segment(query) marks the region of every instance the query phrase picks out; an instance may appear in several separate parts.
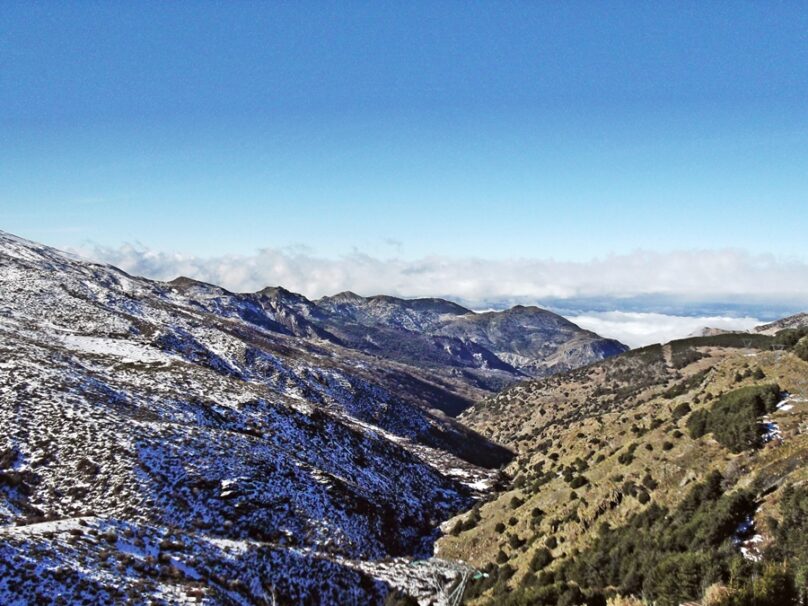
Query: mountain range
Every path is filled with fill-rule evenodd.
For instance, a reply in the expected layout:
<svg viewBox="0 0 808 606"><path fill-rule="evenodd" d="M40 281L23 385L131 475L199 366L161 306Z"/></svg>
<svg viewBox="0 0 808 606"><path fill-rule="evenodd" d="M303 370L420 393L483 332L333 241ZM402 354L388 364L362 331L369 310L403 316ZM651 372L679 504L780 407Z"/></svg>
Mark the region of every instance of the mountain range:
<svg viewBox="0 0 808 606"><path fill-rule="evenodd" d="M187 278L158 283L0 232L0 604L383 604L387 606L510 605L617 605L798 606L808 597L808 318L802 313L749 332L715 332L633 350L580 328L556 315L532 306L478 313L446 300L364 297L348 292L313 300L277 287L241 294Z"/></svg>
<svg viewBox="0 0 808 606"><path fill-rule="evenodd" d="M446 300L362 297L348 292L314 301L277 287L242 295L184 277L165 284L136 277L0 232L0 535L0 603L15 604L28 595L43 603L174 603L189 599L218 604L279 603L377 603L395 588L414 596L431 595L466 572L462 565L429 557L441 523L494 487L513 453L451 419L484 395L527 376L539 376L594 361L626 349L539 308L520 307L500 313L476 313Z"/></svg>

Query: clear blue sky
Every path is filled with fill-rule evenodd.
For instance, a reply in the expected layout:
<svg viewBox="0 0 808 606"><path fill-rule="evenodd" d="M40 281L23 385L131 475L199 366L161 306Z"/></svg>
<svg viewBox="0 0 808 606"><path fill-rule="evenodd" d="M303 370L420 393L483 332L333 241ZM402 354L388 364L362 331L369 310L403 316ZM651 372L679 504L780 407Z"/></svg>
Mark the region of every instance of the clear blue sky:
<svg viewBox="0 0 808 606"><path fill-rule="evenodd" d="M804 2L538 2L255 3L233 2L0 2L0 228L62 247L92 242L115 246L125 241L196 254L249 253L260 247L302 244L329 257L358 248L376 255L422 256L543 257L577 260L640 248L662 250L731 246L805 257L808 207L808 8Z"/></svg>

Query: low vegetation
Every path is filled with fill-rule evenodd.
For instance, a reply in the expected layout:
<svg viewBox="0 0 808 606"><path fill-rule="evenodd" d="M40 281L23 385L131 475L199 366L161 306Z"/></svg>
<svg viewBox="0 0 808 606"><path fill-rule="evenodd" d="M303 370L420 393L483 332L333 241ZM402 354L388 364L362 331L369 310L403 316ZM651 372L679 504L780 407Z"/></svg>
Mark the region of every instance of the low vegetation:
<svg viewBox="0 0 808 606"><path fill-rule="evenodd" d="M808 498L808 409L805 379L808 369L797 353L804 335L722 335L645 348L563 375L517 385L462 415L473 428L513 449L517 458L505 469L511 483L479 507L480 519L475 529L441 539L440 555L467 559L486 574L469 585L463 601L474 606L505 605L640 604L666 606L693 600L705 606L803 605L807 576L804 559Z"/></svg>
<svg viewBox="0 0 808 606"><path fill-rule="evenodd" d="M538 548L530 562L531 571L516 589L509 588L507 582L515 574L512 566L489 566L486 576L470 585L465 596L467 600L487 592L491 597L487 604L502 606L547 606L579 604L603 604L617 595L642 595L657 606L674 606L688 600L699 600L709 586L713 596L722 598L710 603L716 606L796 606L805 596L808 573L808 487L785 489L781 501L781 521L775 524L776 541L768 552L765 561L757 562L746 559L738 552L739 531L755 510L757 500L746 490L726 492L722 489L724 478L714 471L706 481L691 488L683 502L673 511L653 504L616 529L603 524L590 548L566 560L553 571L545 571L554 559L550 550L544 547Z"/></svg>
<svg viewBox="0 0 808 606"><path fill-rule="evenodd" d="M781 391L779 386L775 384L751 386L738 389L724 395L715 402L710 409L701 409L691 414L686 423L691 437L695 439L712 432L717 441L735 453L760 446L762 430L759 421L760 417L775 410Z"/></svg>

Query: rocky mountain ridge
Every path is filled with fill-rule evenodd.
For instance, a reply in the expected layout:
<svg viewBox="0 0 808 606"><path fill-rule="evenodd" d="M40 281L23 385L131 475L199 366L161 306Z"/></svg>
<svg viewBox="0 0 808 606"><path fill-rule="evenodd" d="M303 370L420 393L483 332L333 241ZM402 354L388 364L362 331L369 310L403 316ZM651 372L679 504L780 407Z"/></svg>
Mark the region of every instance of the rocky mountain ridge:
<svg viewBox="0 0 808 606"><path fill-rule="evenodd" d="M512 455L435 410L463 386L444 384L418 369L339 345L303 323L305 314L295 312L296 324L261 303L260 296L236 295L214 286L186 280L163 283L132 277L113 267L90 263L0 232L0 603L158 603L259 604L275 603L374 604L396 587L433 602L460 572L457 564L428 558L441 521L467 507L498 480L496 468ZM296 336L290 325L314 335Z"/></svg>
<svg viewBox="0 0 808 606"><path fill-rule="evenodd" d="M351 292L345 292L311 301L300 295L276 287L265 289L256 294L262 306L273 312L281 324L298 336L314 336L373 355L419 366L429 366L430 372L450 376L462 376L463 380L487 391L495 391L506 385L528 377L538 377L576 368L627 350L625 345L584 330L560 316L537 307L516 306L505 311L478 313L447 300L433 298L405 299L384 295L364 297Z"/></svg>
<svg viewBox="0 0 808 606"><path fill-rule="evenodd" d="M797 329L803 327L808 326L808 313L799 313L770 323L755 327L754 332L762 334L773 335L777 333L778 331L786 329Z"/></svg>

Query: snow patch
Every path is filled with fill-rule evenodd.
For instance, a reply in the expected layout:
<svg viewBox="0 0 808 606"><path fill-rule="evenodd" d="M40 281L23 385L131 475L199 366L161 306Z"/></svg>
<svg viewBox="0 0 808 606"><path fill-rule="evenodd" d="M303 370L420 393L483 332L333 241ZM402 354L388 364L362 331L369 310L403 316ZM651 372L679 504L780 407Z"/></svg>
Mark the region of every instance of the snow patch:
<svg viewBox="0 0 808 606"><path fill-rule="evenodd" d="M156 363L169 364L173 362L173 358L161 351L147 345L127 340L79 335L68 335L61 338L63 345L71 350L96 355L110 355L129 363L141 363L152 364Z"/></svg>

